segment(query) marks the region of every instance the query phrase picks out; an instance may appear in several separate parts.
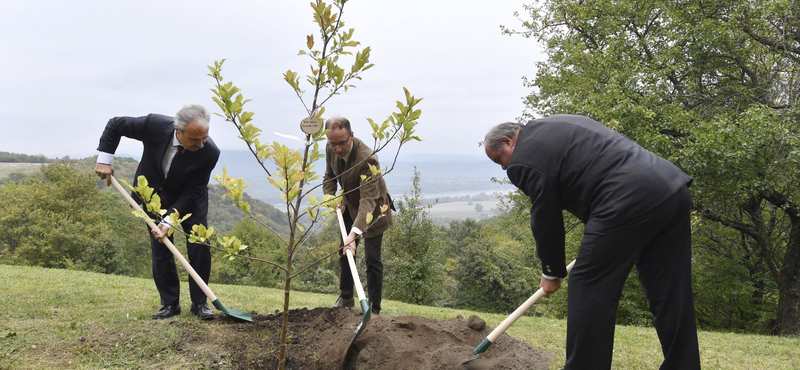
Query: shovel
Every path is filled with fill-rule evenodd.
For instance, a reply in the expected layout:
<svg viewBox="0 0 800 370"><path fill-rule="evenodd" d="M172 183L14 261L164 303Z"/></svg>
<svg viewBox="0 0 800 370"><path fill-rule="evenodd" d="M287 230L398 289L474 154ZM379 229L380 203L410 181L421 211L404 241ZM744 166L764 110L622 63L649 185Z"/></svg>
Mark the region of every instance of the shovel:
<svg viewBox="0 0 800 370"><path fill-rule="evenodd" d="M473 351L477 358L463 362L462 365L467 365L480 358L480 354L487 350L497 338L507 330L516 320L545 294L543 289L540 288L529 298L493 330ZM567 273L569 273L573 267L576 261L574 260L566 267ZM470 365L465 367L470 368Z"/></svg>
<svg viewBox="0 0 800 370"><path fill-rule="evenodd" d="M218 310L231 317L242 321L253 322L252 315L232 309L225 308L219 300L183 256L175 247L169 239L165 237L162 241L179 261L195 282ZM111 176L112 184L115 188L128 202L135 210L141 211L142 209L119 183L114 176ZM149 221L147 223L150 228L155 230L157 227L153 222Z"/></svg>
<svg viewBox="0 0 800 370"><path fill-rule="evenodd" d="M355 334L350 343L343 359L341 368L346 370L355 369L355 361L360 350L355 341L358 336L364 329L371 316L372 307L365 298L364 292L359 278L353 256L349 249L345 253L347 258L363 314L361 323L355 329ZM347 234L341 210L337 208L337 215L341 231L343 243L347 239Z"/></svg>
<svg viewBox="0 0 800 370"><path fill-rule="evenodd" d="M371 316L372 307L368 302L365 297L362 285L358 276L357 268L356 267L353 256L350 250L346 250L346 254L349 265L363 314L362 322L359 324L355 330L356 337L362 332ZM347 234L341 210L337 208L337 215L341 231L343 243L347 239Z"/></svg>

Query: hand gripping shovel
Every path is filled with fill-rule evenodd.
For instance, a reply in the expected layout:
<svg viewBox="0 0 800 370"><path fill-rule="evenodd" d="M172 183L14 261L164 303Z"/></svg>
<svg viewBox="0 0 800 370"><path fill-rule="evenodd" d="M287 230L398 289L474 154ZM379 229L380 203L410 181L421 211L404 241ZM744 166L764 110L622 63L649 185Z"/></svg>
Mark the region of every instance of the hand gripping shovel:
<svg viewBox="0 0 800 370"><path fill-rule="evenodd" d="M353 256L350 250L346 250L346 254L354 283L363 314L361 323L355 329L355 334L346 350L345 355L343 359L341 368L347 370L355 368L355 360L360 350L356 344L355 346L355 341L358 336L364 329L371 316L372 307L365 298L364 292L359 278ZM347 237L347 234L342 215L341 210L337 208L337 215L341 231L343 244Z"/></svg>
<svg viewBox="0 0 800 370"><path fill-rule="evenodd" d="M242 321L253 322L252 315L232 309L225 308L219 300L183 256L175 247L169 239L165 237L162 241L179 261L184 268L209 299L212 300L212 304L220 311L231 317ZM141 211L142 209L119 183L113 175L111 179L114 187L128 202L135 210ZM151 229L157 229L157 227L153 222L149 221L147 223Z"/></svg>
<svg viewBox="0 0 800 370"><path fill-rule="evenodd" d="M529 298L511 314L485 338L483 340L473 351L477 358L466 361L461 364L466 365L476 360L480 357L480 354L487 350L497 338L507 330L517 319L543 296L544 296L544 291L541 287ZM576 261L574 260L566 267L567 273L569 273L573 267Z"/></svg>

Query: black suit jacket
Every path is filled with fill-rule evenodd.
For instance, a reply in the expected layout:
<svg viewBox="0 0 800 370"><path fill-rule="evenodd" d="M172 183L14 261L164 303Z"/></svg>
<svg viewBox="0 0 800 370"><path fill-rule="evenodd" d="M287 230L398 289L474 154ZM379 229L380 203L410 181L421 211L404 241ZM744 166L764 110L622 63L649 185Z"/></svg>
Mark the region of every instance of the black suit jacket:
<svg viewBox="0 0 800 370"><path fill-rule="evenodd" d="M507 169L508 178L531 199L531 228L536 242L538 255L543 264L545 274L561 277L566 276L564 241L565 235L562 211L566 209L584 223L596 218L609 227L645 214L689 184L693 180L673 164L645 149L627 137L587 117L572 115L557 115L532 121L521 129Z"/></svg>
<svg viewBox="0 0 800 370"><path fill-rule="evenodd" d="M141 160L134 178L134 186L137 182L139 175L144 175L150 185L164 200L162 208L168 209L168 214L173 212L173 208L178 210L181 216L192 213L192 218L200 222L205 222L208 210L208 184L210 175L218 160L220 152L210 136L203 148L193 153L185 149L165 179L162 167L162 162L168 146L172 145L174 134L174 121L172 117L156 114L140 117L116 117L109 120L100 139L98 151L114 154L122 136L142 141L144 147Z"/></svg>

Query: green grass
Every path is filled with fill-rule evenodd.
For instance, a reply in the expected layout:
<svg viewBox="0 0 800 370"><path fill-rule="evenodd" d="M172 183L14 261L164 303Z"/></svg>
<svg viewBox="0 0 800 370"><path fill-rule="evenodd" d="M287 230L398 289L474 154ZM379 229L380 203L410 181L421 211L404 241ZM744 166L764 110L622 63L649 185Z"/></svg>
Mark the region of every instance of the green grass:
<svg viewBox="0 0 800 370"><path fill-rule="evenodd" d="M184 313L172 320L154 321L149 317L157 308L158 296L152 280L74 271L0 265L0 369L153 369L226 368L226 359L210 355L201 348L187 350L176 344L189 337L211 336L223 325L233 325L226 322L203 323L188 313L188 303L184 299ZM709 332L699 332L701 358L704 369L800 369L800 338L793 338ZM617 327L614 358L614 369L657 369L662 357L654 328ZM564 359L565 321L545 318L522 317L508 332L535 347L552 352L560 362ZM265 314L273 312L282 306L283 291L263 288L212 284L212 288L226 307ZM392 316L411 315L433 318L452 318L460 314L466 318L477 312L412 305L388 300L381 314ZM323 307L331 304L336 296L293 291L292 307ZM506 316L493 314L476 313L494 327ZM188 286L185 282L182 286L182 296L188 297ZM559 362L550 363L552 369L560 368Z"/></svg>

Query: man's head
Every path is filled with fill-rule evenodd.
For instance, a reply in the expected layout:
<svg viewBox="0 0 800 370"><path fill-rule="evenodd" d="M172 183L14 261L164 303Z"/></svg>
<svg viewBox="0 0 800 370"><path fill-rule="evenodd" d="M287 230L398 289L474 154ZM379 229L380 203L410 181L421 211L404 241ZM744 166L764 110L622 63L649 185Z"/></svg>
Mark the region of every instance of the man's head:
<svg viewBox="0 0 800 370"><path fill-rule="evenodd" d="M508 167L510 159L513 153L517 140L519 131L523 126L523 124L512 122L505 122L494 127L485 135L484 144L486 155L494 162L500 165L504 171Z"/></svg>
<svg viewBox="0 0 800 370"><path fill-rule="evenodd" d="M187 105L177 112L174 119L176 134L178 140L185 149L193 152L202 149L208 137L210 117L209 113L203 106L197 105Z"/></svg>
<svg viewBox="0 0 800 370"><path fill-rule="evenodd" d="M353 135L349 121L343 117L335 117L326 121L325 129L329 130L327 134L328 142L328 146L340 157L345 158L349 153L351 148Z"/></svg>

